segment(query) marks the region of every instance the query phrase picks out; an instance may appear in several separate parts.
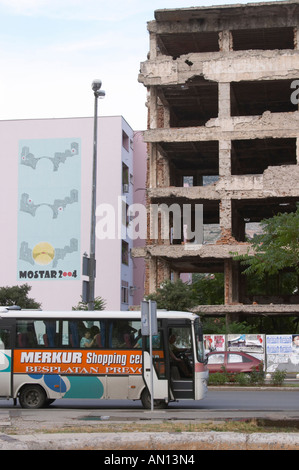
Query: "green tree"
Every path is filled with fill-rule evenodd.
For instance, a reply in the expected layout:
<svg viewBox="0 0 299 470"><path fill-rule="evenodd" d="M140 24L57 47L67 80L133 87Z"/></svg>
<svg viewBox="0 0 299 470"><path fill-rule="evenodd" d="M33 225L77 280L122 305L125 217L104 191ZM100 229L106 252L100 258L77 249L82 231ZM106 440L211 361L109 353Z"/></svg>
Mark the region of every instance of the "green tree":
<svg viewBox="0 0 299 470"><path fill-rule="evenodd" d="M247 266L244 272L247 275L255 274L261 278L266 274L275 274L284 269L294 269L299 275L299 205L298 203L296 212L288 213L280 213L269 219L265 219L261 221L263 233L255 236L250 242L255 254L253 255L248 254L240 256L235 256L235 260L240 260L242 265Z"/></svg>
<svg viewBox="0 0 299 470"><path fill-rule="evenodd" d="M185 311L191 308L196 305L196 297L192 288L192 285L185 283L180 279L176 280L178 281L173 282L169 280L164 281L161 285L156 291L157 292L151 294L146 297L146 300L152 300L157 302L157 308L162 309L178 311Z"/></svg>
<svg viewBox="0 0 299 470"><path fill-rule="evenodd" d="M8 287L8 286L0 288L0 306L11 306L15 305L20 307L24 309L37 309L41 308L41 303L36 302L34 299L27 297L32 287L27 284L19 285Z"/></svg>
<svg viewBox="0 0 299 470"><path fill-rule="evenodd" d="M192 289L196 298L197 305L219 305L224 304L224 273L208 274L197 274L193 274L192 281Z"/></svg>
<svg viewBox="0 0 299 470"><path fill-rule="evenodd" d="M104 310L106 306L106 301L101 297L96 297L95 299L94 306L94 310ZM72 307L72 310L88 310L88 303L82 302L84 301L79 301L79 302L76 307Z"/></svg>
<svg viewBox="0 0 299 470"><path fill-rule="evenodd" d="M212 318L201 316L203 327L204 334L226 334L230 333L239 334L252 333L256 332L259 333L259 331L255 331L254 326L249 325L246 321L242 322L231 322L229 325L229 332L226 322L225 318Z"/></svg>

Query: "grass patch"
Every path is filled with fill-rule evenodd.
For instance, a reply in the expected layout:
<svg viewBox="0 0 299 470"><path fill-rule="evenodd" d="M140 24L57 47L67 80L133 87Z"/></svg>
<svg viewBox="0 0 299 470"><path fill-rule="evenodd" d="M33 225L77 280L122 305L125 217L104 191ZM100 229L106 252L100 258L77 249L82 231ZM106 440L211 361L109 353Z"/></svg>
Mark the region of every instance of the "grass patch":
<svg viewBox="0 0 299 470"><path fill-rule="evenodd" d="M57 428L32 429L30 433L98 433L121 433L134 432L138 433L143 432L173 433L190 432L226 432L249 433L298 432L299 423L289 423L285 425L274 422L272 426L270 421L266 424L261 420L253 419L233 420L208 421L201 422L191 421L178 422L174 420L154 422L111 422L92 424L68 426L64 426ZM22 432L14 427L8 428L6 427L4 432L9 435L22 434Z"/></svg>

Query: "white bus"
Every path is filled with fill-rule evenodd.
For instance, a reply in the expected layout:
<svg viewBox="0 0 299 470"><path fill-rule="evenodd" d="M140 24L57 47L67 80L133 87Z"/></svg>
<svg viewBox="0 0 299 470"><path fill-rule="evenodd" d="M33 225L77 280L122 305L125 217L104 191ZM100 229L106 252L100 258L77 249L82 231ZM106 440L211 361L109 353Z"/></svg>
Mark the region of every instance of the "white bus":
<svg viewBox="0 0 299 470"><path fill-rule="evenodd" d="M167 406L168 402L180 399L200 400L207 394L208 371L205 363L202 331L199 317L193 313L157 311L158 334L152 337L152 348L153 368L150 363L149 342L148 337L141 336L141 312L126 312L85 311L57 312L19 310L11 310L0 307L0 398L19 400L20 405L25 408L41 408L60 398L85 399L122 399L141 400L144 408L151 409L151 399L150 390L153 390L153 402L155 408Z"/></svg>

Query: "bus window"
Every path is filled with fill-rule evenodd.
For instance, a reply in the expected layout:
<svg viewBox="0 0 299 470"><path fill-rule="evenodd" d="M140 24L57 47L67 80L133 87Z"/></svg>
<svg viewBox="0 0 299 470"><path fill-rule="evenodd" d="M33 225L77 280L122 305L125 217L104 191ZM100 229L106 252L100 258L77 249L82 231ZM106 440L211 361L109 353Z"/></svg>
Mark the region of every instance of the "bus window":
<svg viewBox="0 0 299 470"><path fill-rule="evenodd" d="M173 344L173 348L175 349L176 348L180 350L190 350L192 347L192 343L191 330L189 326L187 327L183 326L181 327L172 327L170 330L169 338L173 335L175 338Z"/></svg>
<svg viewBox="0 0 299 470"><path fill-rule="evenodd" d="M30 348L39 347L54 347L58 345L59 331L58 321L54 320L42 320L17 320L17 328L16 347L26 347Z"/></svg>
<svg viewBox="0 0 299 470"><path fill-rule="evenodd" d="M183 326L171 327L169 330L169 339L168 337L169 344L170 366L171 366L172 374L179 374L179 376L187 378L193 376L193 361L192 338L192 331L190 325L188 326Z"/></svg>
<svg viewBox="0 0 299 470"><path fill-rule="evenodd" d="M75 348L98 348L103 347L102 344L101 337L102 331L101 327L102 321L75 320L64 320L62 326L62 344L64 347Z"/></svg>
<svg viewBox="0 0 299 470"><path fill-rule="evenodd" d="M153 335L152 338L152 348L153 350L158 349L163 349L162 340L161 332L159 331L157 335ZM140 335L134 347L137 348L142 348L142 336ZM150 351L149 350L149 338L147 335L146 340L146 350Z"/></svg>
<svg viewBox="0 0 299 470"><path fill-rule="evenodd" d="M0 350L3 349L10 349L10 330L3 327L1 327L0 330Z"/></svg>
<svg viewBox="0 0 299 470"><path fill-rule="evenodd" d="M114 321L112 322L111 343L111 347L118 349L133 348L136 342L136 339L141 326L141 322L133 322L129 320L121 320Z"/></svg>
<svg viewBox="0 0 299 470"><path fill-rule="evenodd" d="M37 347L38 343L33 321L31 320L17 320L16 328L17 334L16 338L17 342L16 347L22 348L24 347L28 348L32 348Z"/></svg>
<svg viewBox="0 0 299 470"><path fill-rule="evenodd" d="M196 346L197 358L199 362L203 363L205 360L204 345L203 340L203 336L202 327L200 323L199 319L196 319L194 323L195 329L195 338Z"/></svg>
<svg viewBox="0 0 299 470"><path fill-rule="evenodd" d="M38 334L38 344L47 347L54 347L58 345L59 339L59 322L55 320L46 320L42 321L35 321L34 323L36 331Z"/></svg>
<svg viewBox="0 0 299 470"><path fill-rule="evenodd" d="M62 343L64 347L75 348L109 348L120 349L133 348L138 334L138 330L141 326L141 321L134 321L118 319L112 320L107 319L99 320L75 320L64 320L62 330Z"/></svg>

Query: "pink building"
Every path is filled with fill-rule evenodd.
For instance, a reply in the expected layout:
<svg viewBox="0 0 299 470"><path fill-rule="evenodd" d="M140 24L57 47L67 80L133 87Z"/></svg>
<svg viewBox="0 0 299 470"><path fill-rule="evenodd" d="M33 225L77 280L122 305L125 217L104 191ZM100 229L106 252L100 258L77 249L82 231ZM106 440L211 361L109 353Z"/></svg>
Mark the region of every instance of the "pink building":
<svg viewBox="0 0 299 470"><path fill-rule="evenodd" d="M2 196L0 205L1 227L1 254L0 286L20 285L26 282L32 287L30 294L46 310L70 309L81 300L83 279L89 280L82 275L82 258L85 253L89 254L91 209L92 158L93 152L93 118L0 121L1 143L1 190ZM135 133L122 116L98 117L97 213L96 263L97 261L95 296L102 296L106 301L106 309L127 310L129 306L139 304L143 297L144 263L131 258L130 253L133 243L144 244L142 240L132 240L128 235L128 223L127 208L135 202L145 203L146 147L139 132Z"/></svg>

